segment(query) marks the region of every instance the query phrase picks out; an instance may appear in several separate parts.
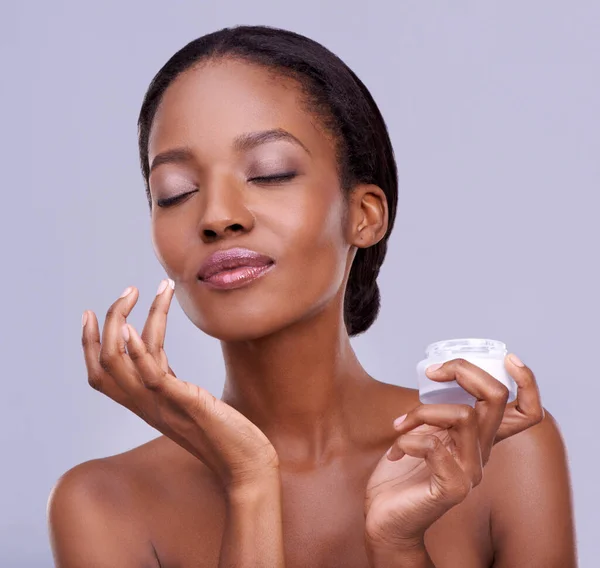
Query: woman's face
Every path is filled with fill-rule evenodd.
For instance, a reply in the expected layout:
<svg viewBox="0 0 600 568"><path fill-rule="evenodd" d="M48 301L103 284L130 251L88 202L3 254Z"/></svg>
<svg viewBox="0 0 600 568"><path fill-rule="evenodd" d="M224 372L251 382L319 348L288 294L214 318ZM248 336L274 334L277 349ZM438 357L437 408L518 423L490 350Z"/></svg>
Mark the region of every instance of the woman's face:
<svg viewBox="0 0 600 568"><path fill-rule="evenodd" d="M149 142L149 164L154 164L149 180L152 203L152 236L156 255L169 277L175 281L177 299L190 320L203 331L222 340L245 340L265 336L321 311L336 298L344 297L342 288L351 258L345 223L345 201L339 186L333 141L305 109L295 81L276 76L261 67L235 60L211 61L180 75L167 89L153 121ZM213 253L239 248L248 249L265 256L248 260L244 253L230 264L216 263L199 278L200 269ZM179 196L183 198L165 207L158 206L162 200ZM256 178L287 175L294 176L270 182ZM163 153L186 149L170 156ZM259 265L249 269L245 264Z"/></svg>

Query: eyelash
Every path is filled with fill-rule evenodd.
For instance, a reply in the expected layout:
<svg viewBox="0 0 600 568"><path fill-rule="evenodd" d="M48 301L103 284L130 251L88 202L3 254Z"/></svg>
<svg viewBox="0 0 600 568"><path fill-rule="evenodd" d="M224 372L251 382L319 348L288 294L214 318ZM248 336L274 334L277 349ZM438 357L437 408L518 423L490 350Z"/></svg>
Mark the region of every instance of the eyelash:
<svg viewBox="0 0 600 568"><path fill-rule="evenodd" d="M296 172L290 172L288 173L271 176L254 177L249 180L261 183L270 184L291 180L297 175ZM167 207L176 203L197 190L187 192L171 198L158 199L156 203L158 207Z"/></svg>
<svg viewBox="0 0 600 568"><path fill-rule="evenodd" d="M176 203L193 192L187 192L177 196L169 198L159 199L156 202L157 206L160 207L167 207Z"/></svg>
<svg viewBox="0 0 600 568"><path fill-rule="evenodd" d="M258 180L263 183L274 183L278 182L285 181L292 179L297 175L296 172L290 172L288 173L280 174L272 176L268 176L251 178L249 181L256 181Z"/></svg>

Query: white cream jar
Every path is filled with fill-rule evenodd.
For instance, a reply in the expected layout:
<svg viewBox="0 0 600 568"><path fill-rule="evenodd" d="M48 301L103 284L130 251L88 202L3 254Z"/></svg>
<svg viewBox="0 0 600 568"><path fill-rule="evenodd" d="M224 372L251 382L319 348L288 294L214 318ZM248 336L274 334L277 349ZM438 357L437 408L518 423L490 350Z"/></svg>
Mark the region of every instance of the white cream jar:
<svg viewBox="0 0 600 568"><path fill-rule="evenodd" d="M445 382L439 382L429 379L425 374L425 369L431 365L444 362L458 358L464 359L481 368L505 385L509 390L508 403L516 399L517 385L507 372L504 365L504 360L507 354L506 346L503 342L487 339L466 338L440 341L430 344L426 349L426 358L418 363L417 368L420 401L424 404L432 404L447 403L475 405L476 398L463 389L456 380Z"/></svg>

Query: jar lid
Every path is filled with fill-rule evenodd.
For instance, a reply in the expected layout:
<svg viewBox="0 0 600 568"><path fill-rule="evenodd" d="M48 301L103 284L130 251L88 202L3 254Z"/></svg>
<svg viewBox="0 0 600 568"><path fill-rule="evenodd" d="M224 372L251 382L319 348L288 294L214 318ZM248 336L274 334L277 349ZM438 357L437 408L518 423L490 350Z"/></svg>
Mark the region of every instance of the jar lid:
<svg viewBox="0 0 600 568"><path fill-rule="evenodd" d="M426 357L429 358L435 356L450 354L458 354L462 352L490 353L506 354L506 346L503 342L489 339L473 338L463 338L461 339L455 339L439 341L431 344L426 347Z"/></svg>

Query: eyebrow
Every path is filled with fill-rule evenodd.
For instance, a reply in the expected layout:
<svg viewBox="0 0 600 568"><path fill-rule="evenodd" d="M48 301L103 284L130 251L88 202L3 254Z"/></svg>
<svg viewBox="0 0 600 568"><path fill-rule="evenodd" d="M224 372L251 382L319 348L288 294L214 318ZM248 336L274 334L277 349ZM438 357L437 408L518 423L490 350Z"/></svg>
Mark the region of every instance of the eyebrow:
<svg viewBox="0 0 600 568"><path fill-rule="evenodd" d="M235 151L239 153L246 151L265 143L280 140L284 140L299 146L303 149L311 156L311 153L305 145L296 137L284 129L271 129L271 130L252 132L240 135L234 139L232 146ZM157 154L152 161L149 172L150 173L160 165L170 163L185 163L193 160L193 153L189 147L178 147Z"/></svg>

